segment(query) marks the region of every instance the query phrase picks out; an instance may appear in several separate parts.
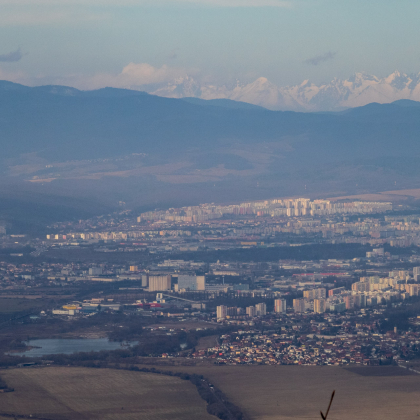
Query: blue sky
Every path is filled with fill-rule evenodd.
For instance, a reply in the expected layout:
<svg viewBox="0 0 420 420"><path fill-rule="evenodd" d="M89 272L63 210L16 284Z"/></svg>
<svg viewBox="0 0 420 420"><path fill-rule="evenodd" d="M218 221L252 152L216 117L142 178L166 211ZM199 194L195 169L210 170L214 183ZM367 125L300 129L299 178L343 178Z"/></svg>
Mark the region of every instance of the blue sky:
<svg viewBox="0 0 420 420"><path fill-rule="evenodd" d="M420 73L420 0L289 0L152 0L0 0L0 77L30 84L55 83L72 84L84 88L116 83L116 77L131 63L138 65L127 77L138 77L139 83L153 83L188 74L201 79L221 83L237 80L248 82L263 76L279 86L297 84L308 78L315 83L328 82L335 77L347 78L354 73L363 71L383 77L397 69L409 73Z"/></svg>

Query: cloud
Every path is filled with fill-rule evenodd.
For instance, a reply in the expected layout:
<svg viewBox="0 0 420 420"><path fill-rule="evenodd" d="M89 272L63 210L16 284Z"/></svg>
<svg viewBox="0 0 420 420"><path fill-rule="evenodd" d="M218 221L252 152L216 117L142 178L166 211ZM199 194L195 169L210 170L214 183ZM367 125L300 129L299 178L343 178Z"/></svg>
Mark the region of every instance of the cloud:
<svg viewBox="0 0 420 420"><path fill-rule="evenodd" d="M306 60L305 61L306 64L308 64L316 66L321 63L331 60L335 58L337 54L337 52L333 52L329 51L327 53L310 58Z"/></svg>
<svg viewBox="0 0 420 420"><path fill-rule="evenodd" d="M165 64L160 67L155 67L147 63L131 63L123 68L121 72L117 74L105 73L99 73L92 75L74 74L61 77L34 78L30 85L49 84L56 84L70 86L85 90L89 90L108 87L122 88L140 90L144 90L146 85L161 85L184 79L190 76L198 74L198 70L194 69L188 69L175 67L171 67Z"/></svg>
<svg viewBox="0 0 420 420"><path fill-rule="evenodd" d="M166 64L159 68L154 67L146 63L137 64L131 63L122 69L122 73L116 77L124 83L128 82L132 84L142 85L168 82L178 78L187 76L187 72L186 69L169 67Z"/></svg>
<svg viewBox="0 0 420 420"><path fill-rule="evenodd" d="M175 83L180 83L201 74L199 70L192 68L188 69L179 67L171 67L165 64L160 67L155 67L147 63L130 63L122 69L121 73L97 73L90 75L80 73L57 76L41 74L34 76L21 71L10 72L0 68L0 80L6 80L30 86L55 85L70 86L82 90L91 90L109 87L148 91L164 86L171 86Z"/></svg>
<svg viewBox="0 0 420 420"><path fill-rule="evenodd" d="M10 52L5 54L0 54L0 62L15 62L20 61L23 56L19 48L15 51Z"/></svg>

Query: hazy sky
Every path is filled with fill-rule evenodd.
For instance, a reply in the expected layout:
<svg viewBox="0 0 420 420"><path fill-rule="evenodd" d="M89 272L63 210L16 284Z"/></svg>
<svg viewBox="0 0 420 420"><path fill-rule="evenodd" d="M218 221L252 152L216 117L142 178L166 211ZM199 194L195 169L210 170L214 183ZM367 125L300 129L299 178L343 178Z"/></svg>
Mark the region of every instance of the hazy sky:
<svg viewBox="0 0 420 420"><path fill-rule="evenodd" d="M161 82L171 78L188 74L218 83L235 80L251 81L262 75L280 86L301 83L305 78L317 83L330 81L334 77L347 78L355 72L365 71L380 76L385 76L397 69L404 72L420 72L420 0L414 0L141 0L0 0L0 78L33 84L52 83L71 84L86 88L97 87L103 84L123 84L124 77L138 80L138 84Z"/></svg>

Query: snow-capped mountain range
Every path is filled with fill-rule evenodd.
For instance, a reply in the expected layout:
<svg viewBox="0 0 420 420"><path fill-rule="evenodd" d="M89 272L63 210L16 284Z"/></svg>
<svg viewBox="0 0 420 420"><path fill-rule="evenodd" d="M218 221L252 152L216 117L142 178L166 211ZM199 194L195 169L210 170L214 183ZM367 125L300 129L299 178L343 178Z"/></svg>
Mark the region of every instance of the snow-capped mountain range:
<svg viewBox="0 0 420 420"><path fill-rule="evenodd" d="M234 87L218 86L210 84L201 84L192 77L184 77L148 92L156 95L175 98L192 97L204 99L228 99L245 102L265 107L272 110L317 111L332 111L361 106L374 102L381 103L389 103L401 99L420 101L420 73L409 75L396 71L387 77L381 78L364 73L357 73L346 80L334 79L328 84L318 86L306 80L301 84L294 86L280 87L261 77L249 84L238 84Z"/></svg>

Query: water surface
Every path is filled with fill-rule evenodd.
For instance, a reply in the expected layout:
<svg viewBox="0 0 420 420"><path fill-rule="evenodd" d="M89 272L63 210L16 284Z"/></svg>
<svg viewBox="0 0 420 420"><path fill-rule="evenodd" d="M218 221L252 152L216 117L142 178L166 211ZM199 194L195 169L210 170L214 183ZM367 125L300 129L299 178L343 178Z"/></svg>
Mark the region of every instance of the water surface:
<svg viewBox="0 0 420 420"><path fill-rule="evenodd" d="M108 351L126 348L127 347L127 343L122 344L118 342L114 342L110 341L106 338L100 338L96 339L42 339L32 340L25 342L26 345L35 347L27 351L18 353L9 353L12 355L35 357L41 357L52 354L71 354L81 352L86 352L106 350ZM137 344L132 342L129 345Z"/></svg>

